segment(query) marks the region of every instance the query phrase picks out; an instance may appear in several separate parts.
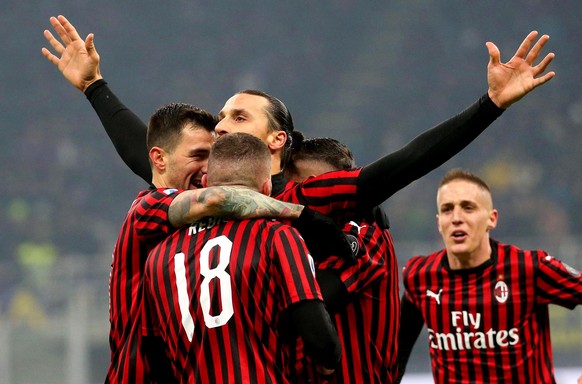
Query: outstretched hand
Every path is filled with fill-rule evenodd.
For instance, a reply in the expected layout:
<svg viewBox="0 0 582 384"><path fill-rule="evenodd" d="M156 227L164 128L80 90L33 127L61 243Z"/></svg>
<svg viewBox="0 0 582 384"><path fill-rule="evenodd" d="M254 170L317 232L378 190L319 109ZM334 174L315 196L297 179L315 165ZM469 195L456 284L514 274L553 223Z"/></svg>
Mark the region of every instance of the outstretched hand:
<svg viewBox="0 0 582 384"><path fill-rule="evenodd" d="M57 40L50 31L44 30L44 36L56 53L55 55L45 47L42 48L42 53L48 60L54 64L68 81L74 86L83 92L94 82L102 78L99 67L100 58L94 46L94 35L91 33L83 40L78 33L75 28L63 15L50 18L50 22L59 37L61 41Z"/></svg>
<svg viewBox="0 0 582 384"><path fill-rule="evenodd" d="M487 70L488 85L489 85L488 93L493 102L499 107L505 109L519 100L534 89L547 82L555 76L555 72L551 71L544 74L548 66L554 58L554 53L548 53L536 66L534 63L549 39L549 35L542 35L532 48L532 44L538 35L538 31L531 31L524 40L510 61L506 63L501 63L500 58L500 52L497 46L491 42L486 43L489 53L490 58Z"/></svg>

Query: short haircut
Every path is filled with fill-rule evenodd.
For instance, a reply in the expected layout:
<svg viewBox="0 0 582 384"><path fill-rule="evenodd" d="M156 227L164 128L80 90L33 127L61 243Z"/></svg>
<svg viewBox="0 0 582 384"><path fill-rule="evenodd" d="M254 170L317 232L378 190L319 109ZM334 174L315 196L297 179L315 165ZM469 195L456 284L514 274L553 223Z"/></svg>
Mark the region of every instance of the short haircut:
<svg viewBox="0 0 582 384"><path fill-rule="evenodd" d="M189 104L181 103L172 103L161 107L150 117L147 132L147 146L148 150L155 146L159 147L170 153L175 149L180 139L180 135L187 124L191 124L194 129L203 129L209 132L213 132L218 120L210 113L206 111Z"/></svg>
<svg viewBox="0 0 582 384"><path fill-rule="evenodd" d="M297 174L297 169L295 162L303 160L308 160L325 162L335 170L340 170L353 169L355 165L354 155L346 145L335 139L327 137L305 139L301 133L296 130L293 134L293 143L285 170L286 174Z"/></svg>
<svg viewBox="0 0 582 384"><path fill-rule="evenodd" d="M482 179L476 175L469 171L464 169L459 168L455 168L450 170L444 175L439 184L438 189L451 182L457 180L464 180L473 183L477 185L488 192L491 193L490 189L487 183Z"/></svg>
<svg viewBox="0 0 582 384"><path fill-rule="evenodd" d="M266 178L270 177L271 169L271 157L269 149L262 140L252 135L238 132L240 133L233 133L219 137L212 147L209 158L208 165L207 181L209 186L224 185L243 185L254 189L259 190Z"/></svg>

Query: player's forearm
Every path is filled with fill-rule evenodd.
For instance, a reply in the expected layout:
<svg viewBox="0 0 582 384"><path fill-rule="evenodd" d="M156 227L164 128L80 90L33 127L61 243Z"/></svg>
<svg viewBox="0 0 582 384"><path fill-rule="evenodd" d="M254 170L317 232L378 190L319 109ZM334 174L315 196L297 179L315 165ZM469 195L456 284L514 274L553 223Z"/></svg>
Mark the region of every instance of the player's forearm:
<svg viewBox="0 0 582 384"><path fill-rule="evenodd" d="M113 94L105 81L101 79L93 83L86 89L85 94L98 115L105 130L121 158L132 171L150 184L152 180L152 175L147 152L146 140L147 126Z"/></svg>
<svg viewBox="0 0 582 384"><path fill-rule="evenodd" d="M348 292L339 275L336 271L328 270L317 270L317 281L320 287L320 290L325 303L325 307L330 314L334 314L345 307L348 302Z"/></svg>
<svg viewBox="0 0 582 384"><path fill-rule="evenodd" d="M379 205L395 193L441 165L463 149L482 133L504 111L495 105L487 95L483 95L478 101L462 112L418 136L403 148L378 160L362 169L358 182L358 200L366 206L372 206Z"/></svg>
<svg viewBox="0 0 582 384"><path fill-rule="evenodd" d="M171 203L169 210L169 219L173 226L177 227L188 224L206 217L221 217L235 219L266 218L274 218L282 220L295 220L300 216L303 206L277 200L248 188L231 186L218 186L183 192Z"/></svg>
<svg viewBox="0 0 582 384"><path fill-rule="evenodd" d="M323 303L315 300L313 301L300 302L289 309L289 315L298 335L303 339L306 353L316 365L323 367L328 370L334 370L341 358L341 347L337 333Z"/></svg>

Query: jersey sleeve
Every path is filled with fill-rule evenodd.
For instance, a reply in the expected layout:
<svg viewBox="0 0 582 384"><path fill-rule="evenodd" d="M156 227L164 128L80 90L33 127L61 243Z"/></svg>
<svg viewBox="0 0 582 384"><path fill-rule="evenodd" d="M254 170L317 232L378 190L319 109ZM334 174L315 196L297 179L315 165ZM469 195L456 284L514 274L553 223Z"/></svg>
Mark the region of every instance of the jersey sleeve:
<svg viewBox="0 0 582 384"><path fill-rule="evenodd" d="M399 150L387 155L364 167L358 180L358 196L360 205L371 207L379 205L398 191L440 166L464 148L480 135L504 111L495 105L488 95L484 94L481 98L462 112L437 125L421 134Z"/></svg>
<svg viewBox="0 0 582 384"><path fill-rule="evenodd" d="M136 232L141 238L151 238L158 237L162 235L167 235L173 232L175 228L170 225L168 214L169 208L172 202L178 195L181 191L174 189L158 189L151 191L140 200L134 208L135 212L135 219L134 223Z"/></svg>
<svg viewBox="0 0 582 384"><path fill-rule="evenodd" d="M334 256L330 257L324 261L316 265L318 270L332 270L337 272L348 293L356 293L363 290L367 287L375 284L379 281L390 277L386 263L390 260L389 255L391 251L390 237L374 224L369 224L364 221L355 222L351 221L346 223L343 229L348 239L352 245L352 250L356 253L357 263L353 264L349 263L344 259Z"/></svg>
<svg viewBox="0 0 582 384"><path fill-rule="evenodd" d="M273 259L276 265L278 283L282 293L283 304L281 304L284 309L294 304L304 300L323 300L319 287L315 279L315 269L313 260L309 254L305 244L295 229L286 225L282 225L273 237L273 248L274 250Z"/></svg>
<svg viewBox="0 0 582 384"><path fill-rule="evenodd" d="M147 125L139 119L139 117L126 107L109 88L105 80L98 80L89 86L85 92L87 98L96 112L106 132L119 155L129 168L148 183L152 181L152 172L149 162L146 141Z"/></svg>
<svg viewBox="0 0 582 384"><path fill-rule="evenodd" d="M336 216L344 214L346 209L351 209L357 206L356 196L357 190L356 183L361 169L356 169L352 170L345 170L335 171L309 178L301 183L289 184L283 192L276 196L277 199L304 205L323 214Z"/></svg>
<svg viewBox="0 0 582 384"><path fill-rule="evenodd" d="M536 295L537 299L540 304L556 304L571 309L582 303L582 275L579 271L548 254L538 250L537 255L536 288Z"/></svg>

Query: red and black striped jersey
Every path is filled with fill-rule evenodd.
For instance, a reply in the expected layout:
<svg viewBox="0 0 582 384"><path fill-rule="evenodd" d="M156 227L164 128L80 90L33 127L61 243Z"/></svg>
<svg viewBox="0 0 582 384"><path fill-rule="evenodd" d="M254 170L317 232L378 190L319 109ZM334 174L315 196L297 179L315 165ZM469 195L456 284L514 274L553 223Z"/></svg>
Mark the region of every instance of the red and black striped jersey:
<svg viewBox="0 0 582 384"><path fill-rule="evenodd" d="M292 305L304 300L323 300L315 279L314 265L304 243L295 229L274 221L259 219L255 220L223 221L215 219L181 229L156 247L151 253L146 265L144 281L146 300L151 300L159 321L157 332L163 337L173 362L176 376L181 382L198 383L287 383L289 351L277 328L283 311Z"/></svg>
<svg viewBox="0 0 582 384"><path fill-rule="evenodd" d="M173 189L153 189L141 191L133 202L122 225L114 251L111 268L109 285L110 335L111 363L107 377L111 377L112 370L120 368L119 361L121 350L128 337L133 321L136 316L141 298L140 282L142 278L145 261L152 248L174 231L168 221L168 207L180 191ZM144 364L133 364L130 368L137 377L143 377Z"/></svg>
<svg viewBox="0 0 582 384"><path fill-rule="evenodd" d="M396 376L396 366L399 319L399 306L398 267L392 239L388 230L366 221L349 221L343 229L358 254L357 264L353 265L336 256L316 264L316 270L332 270L337 272L346 288L351 299L347 305L331 317L338 332L342 348L342 360L334 375L333 383L392 383ZM295 369L304 369L300 363Z"/></svg>
<svg viewBox="0 0 582 384"><path fill-rule="evenodd" d="M342 345L342 361L335 374L338 383L357 383L361 382L382 383L391 383L396 377L396 363L398 347L399 311L400 306L397 261L390 232L369 221L361 221L356 196L356 184L361 169L330 172L314 178L310 178L299 184L290 182L286 184L283 191L277 195L278 199L306 205L310 208L331 216L339 223L345 223L344 232L356 238L358 246L363 254L359 256L357 265L351 265L334 256L317 265L317 269L328 269L338 271L342 281L353 299L346 307L332 317ZM297 369L303 369L301 364L297 362Z"/></svg>
<svg viewBox="0 0 582 384"><path fill-rule="evenodd" d="M548 310L548 304L552 303L571 308L582 302L582 278L579 272L540 250L523 250L491 240L492 255L490 260L478 267L466 270L451 270L448 266L446 251L442 250L426 257L416 256L407 263L403 273L405 295L421 312L428 330L431 361L435 383L555 383L552 359Z"/></svg>
<svg viewBox="0 0 582 384"><path fill-rule="evenodd" d="M274 195L276 199L288 202L304 205L323 214L332 216L337 222L342 224L357 215L354 212L357 207L356 185L361 169L335 171L320 175L316 177L309 178L301 183L288 182L280 193Z"/></svg>

